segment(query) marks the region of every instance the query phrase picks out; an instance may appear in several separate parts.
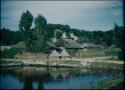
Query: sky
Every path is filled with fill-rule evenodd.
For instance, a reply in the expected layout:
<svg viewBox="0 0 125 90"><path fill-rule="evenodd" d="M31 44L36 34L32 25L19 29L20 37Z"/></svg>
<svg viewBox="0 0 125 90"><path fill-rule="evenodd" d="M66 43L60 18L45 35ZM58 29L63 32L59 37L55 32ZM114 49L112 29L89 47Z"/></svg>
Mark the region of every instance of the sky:
<svg viewBox="0 0 125 90"><path fill-rule="evenodd" d="M123 25L123 4L122 0L109 1L105 0L107 1L1 1L1 28L5 28L3 27L10 29L14 31L19 30L19 22L21 18L22 13L25 12L27 11L25 10L29 10L34 17L35 18L39 14L43 15L47 20L48 23L57 24L69 25L71 28L82 29L80 30L96 31L100 30L104 31L112 29L114 25L114 23L117 23L119 25ZM34 24L31 26L34 27Z"/></svg>

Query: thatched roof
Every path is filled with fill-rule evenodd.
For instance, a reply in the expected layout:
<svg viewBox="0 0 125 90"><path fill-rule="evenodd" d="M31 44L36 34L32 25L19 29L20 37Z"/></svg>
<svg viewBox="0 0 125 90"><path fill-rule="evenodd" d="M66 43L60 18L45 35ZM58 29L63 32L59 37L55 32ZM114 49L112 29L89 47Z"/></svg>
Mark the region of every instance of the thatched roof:
<svg viewBox="0 0 125 90"><path fill-rule="evenodd" d="M48 47L52 48L56 48L56 46L52 43L49 41L48 41L45 43L49 46Z"/></svg>
<svg viewBox="0 0 125 90"><path fill-rule="evenodd" d="M97 45L93 43L84 43L80 46L82 46L82 48L104 48L100 45Z"/></svg>
<svg viewBox="0 0 125 90"><path fill-rule="evenodd" d="M65 49L64 48L60 54L60 56L70 56L68 52L67 53Z"/></svg>
<svg viewBox="0 0 125 90"><path fill-rule="evenodd" d="M62 39L62 38L58 40L54 43L57 47L64 47L70 49L78 49L82 48L81 45L74 41L75 40L69 39Z"/></svg>
<svg viewBox="0 0 125 90"><path fill-rule="evenodd" d="M93 43L83 43L82 45L83 49L85 47L97 47L97 45Z"/></svg>
<svg viewBox="0 0 125 90"><path fill-rule="evenodd" d="M0 46L0 51L4 51L6 49L11 49L11 46Z"/></svg>
<svg viewBox="0 0 125 90"><path fill-rule="evenodd" d="M13 45L12 44L12 48L25 48L26 47L24 42L22 41L18 42L17 44Z"/></svg>
<svg viewBox="0 0 125 90"><path fill-rule="evenodd" d="M55 56L56 57L60 56L60 54L55 50L53 50L51 54L48 56L51 57Z"/></svg>

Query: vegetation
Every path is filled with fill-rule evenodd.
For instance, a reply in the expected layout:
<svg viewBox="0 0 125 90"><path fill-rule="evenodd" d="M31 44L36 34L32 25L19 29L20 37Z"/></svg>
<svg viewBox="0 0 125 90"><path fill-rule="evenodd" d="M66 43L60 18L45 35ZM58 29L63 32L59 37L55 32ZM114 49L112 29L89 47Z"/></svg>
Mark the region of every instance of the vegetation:
<svg viewBox="0 0 125 90"><path fill-rule="evenodd" d="M16 48L13 48L9 49L4 50L6 51L1 51L1 58L14 58L17 53L22 53L23 49Z"/></svg>
<svg viewBox="0 0 125 90"><path fill-rule="evenodd" d="M117 76L117 78L113 78L113 76L111 79L99 81L96 85L97 86L92 87L92 89L112 89L112 87L115 87L120 84L122 84L122 86L123 86L123 77L124 76L121 75ZM124 87L119 87L121 88L118 89L122 88ZM114 89L115 89L116 88L114 88Z"/></svg>
<svg viewBox="0 0 125 90"><path fill-rule="evenodd" d="M72 56L85 58L88 57L95 57L108 56L117 56L118 54L118 52L122 51L118 48L111 49L107 48L106 49L98 50L91 50L83 51L85 50L80 50L77 52L74 53L76 54Z"/></svg>
<svg viewBox="0 0 125 90"><path fill-rule="evenodd" d="M47 19L41 15L39 14L35 19L34 18L30 11L27 11L22 13L21 18L19 24L19 31L14 32L4 28L0 30L1 38L1 45L11 45L16 43L22 40L25 41L26 45L26 50L29 52L39 52L48 53L48 51L46 47L46 41L51 41L51 40L53 37L60 38L63 32L65 32L68 37L70 38L70 34L72 33L78 37L78 38L77 42L82 43L80 44L87 42L92 42L97 44L101 44L102 46L109 47L115 44L116 48L121 48L122 51L123 49L123 35L124 27L122 26L120 26L115 23L113 29L108 31L89 31L77 29L73 29L68 25L57 24L53 24L47 23ZM32 26L33 23L36 25L33 28ZM57 31L57 29L59 30L61 31ZM33 19L35 20L33 22Z"/></svg>
<svg viewBox="0 0 125 90"><path fill-rule="evenodd" d="M6 46L18 43L20 41L22 41L22 37L23 37L20 31L11 31L8 29L4 28L0 30L1 42L0 44L4 46L8 45Z"/></svg>
<svg viewBox="0 0 125 90"><path fill-rule="evenodd" d="M105 69L110 70L123 70L123 63L121 64L117 63L113 63L104 61L99 62L95 61L96 62L91 62L91 63L89 67L90 68L94 69L93 68L98 70L99 69L100 69L107 70Z"/></svg>

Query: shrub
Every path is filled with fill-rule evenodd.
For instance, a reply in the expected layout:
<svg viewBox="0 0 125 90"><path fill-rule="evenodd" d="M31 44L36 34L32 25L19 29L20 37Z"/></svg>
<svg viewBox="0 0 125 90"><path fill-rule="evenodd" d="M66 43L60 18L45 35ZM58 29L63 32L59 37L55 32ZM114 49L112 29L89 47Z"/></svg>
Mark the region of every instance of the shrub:
<svg viewBox="0 0 125 90"><path fill-rule="evenodd" d="M18 53L22 53L23 49L16 48L12 48L10 49L6 49L5 51L1 51L1 58L14 58L14 56Z"/></svg>

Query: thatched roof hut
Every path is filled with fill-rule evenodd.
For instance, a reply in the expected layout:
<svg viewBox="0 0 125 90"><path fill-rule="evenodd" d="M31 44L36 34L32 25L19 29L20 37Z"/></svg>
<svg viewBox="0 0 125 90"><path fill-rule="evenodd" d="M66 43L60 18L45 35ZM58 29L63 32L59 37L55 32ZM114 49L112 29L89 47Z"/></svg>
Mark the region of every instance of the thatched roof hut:
<svg viewBox="0 0 125 90"><path fill-rule="evenodd" d="M74 40L66 38L64 39L65 38L61 38L54 43L57 47L65 47L67 49L81 49L82 48L81 45L74 41Z"/></svg>
<svg viewBox="0 0 125 90"><path fill-rule="evenodd" d="M49 57L59 57L61 55L55 50L53 50L51 54L50 53Z"/></svg>
<svg viewBox="0 0 125 90"><path fill-rule="evenodd" d="M66 51L64 48L60 54L60 56L61 56L64 57L62 56L68 57L71 55L67 52Z"/></svg>
<svg viewBox="0 0 125 90"><path fill-rule="evenodd" d="M49 41L47 41L46 44L49 48L56 48L56 46L52 43Z"/></svg>
<svg viewBox="0 0 125 90"><path fill-rule="evenodd" d="M84 48L93 48L97 47L97 45L93 43L83 43L82 46Z"/></svg>
<svg viewBox="0 0 125 90"><path fill-rule="evenodd" d="M4 51L6 49L11 49L11 46L0 46L0 51Z"/></svg>
<svg viewBox="0 0 125 90"><path fill-rule="evenodd" d="M102 49L103 47L103 46L92 43L84 43L80 46L82 46L82 48L86 49L84 48L89 49Z"/></svg>
<svg viewBox="0 0 125 90"><path fill-rule="evenodd" d="M16 43L18 44L12 45L12 48L24 48L22 49L26 48L26 46L24 42L25 41L19 41L21 42Z"/></svg>

